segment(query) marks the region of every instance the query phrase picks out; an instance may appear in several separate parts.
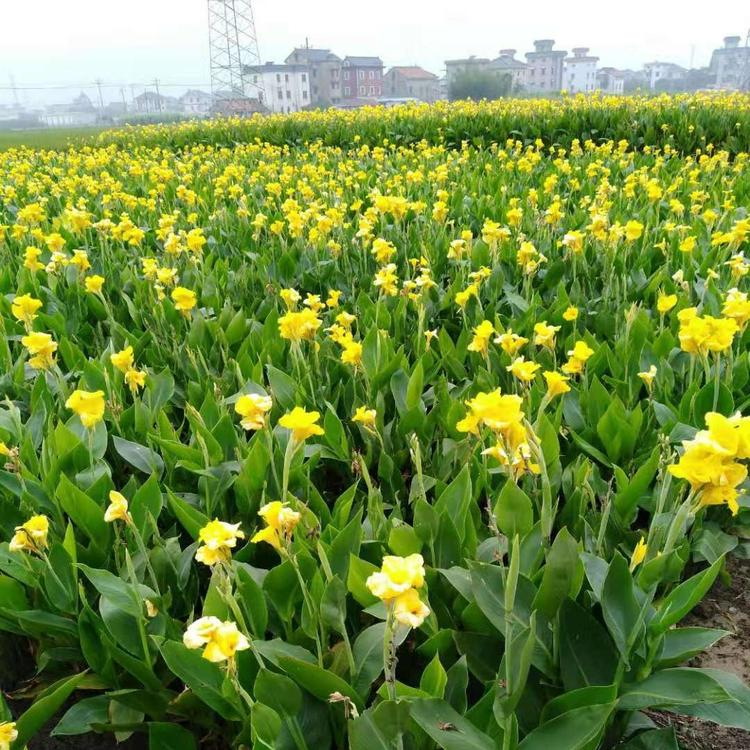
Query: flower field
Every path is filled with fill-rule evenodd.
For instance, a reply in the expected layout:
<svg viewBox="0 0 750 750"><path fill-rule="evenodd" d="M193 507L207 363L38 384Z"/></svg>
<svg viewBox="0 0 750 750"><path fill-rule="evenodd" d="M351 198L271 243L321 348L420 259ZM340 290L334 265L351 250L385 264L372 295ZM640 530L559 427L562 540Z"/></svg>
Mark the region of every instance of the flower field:
<svg viewBox="0 0 750 750"><path fill-rule="evenodd" d="M0 536L0 639L32 654L28 680L14 689L34 702L22 712L0 698L0 750L24 747L55 716L53 735L134 734L153 750L242 747L300 750L515 750L677 750L673 729L656 729L647 712L653 708L750 730L750 691L734 674L684 665L728 633L681 623L724 571L727 555L748 556L750 528L747 469L750 458L750 215L750 97L730 94L688 97L539 100L409 107L156 126L104 133L96 144L55 151L12 149L0 154Z"/></svg>

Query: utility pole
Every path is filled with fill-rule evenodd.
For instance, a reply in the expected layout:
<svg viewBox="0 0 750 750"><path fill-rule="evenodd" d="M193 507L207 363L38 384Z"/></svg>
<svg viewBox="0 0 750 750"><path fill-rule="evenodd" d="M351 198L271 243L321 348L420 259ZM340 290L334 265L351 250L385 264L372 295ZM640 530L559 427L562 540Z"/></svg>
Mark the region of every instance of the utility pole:
<svg viewBox="0 0 750 750"><path fill-rule="evenodd" d="M127 113L127 105L125 93L125 88L121 86L120 90L123 106L123 113Z"/></svg>
<svg viewBox="0 0 750 750"><path fill-rule="evenodd" d="M17 108L20 107L20 99L19 101L18 91L13 74L12 73L9 75L11 90L12 88L14 104Z"/></svg>
<svg viewBox="0 0 750 750"><path fill-rule="evenodd" d="M102 91L102 79L96 79L95 83L97 87L98 91L99 104L100 110L100 115L104 109L104 105Z"/></svg>
<svg viewBox="0 0 750 750"><path fill-rule="evenodd" d="M155 85L157 100L156 98L157 106L157 111L161 112L163 109L159 86L159 79L155 77L154 82L154 87Z"/></svg>

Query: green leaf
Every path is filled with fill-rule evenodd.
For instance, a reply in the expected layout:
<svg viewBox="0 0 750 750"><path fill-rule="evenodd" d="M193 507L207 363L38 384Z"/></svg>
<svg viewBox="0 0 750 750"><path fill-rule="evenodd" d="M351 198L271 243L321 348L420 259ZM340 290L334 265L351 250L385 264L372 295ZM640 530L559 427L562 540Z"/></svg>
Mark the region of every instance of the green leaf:
<svg viewBox="0 0 750 750"><path fill-rule="evenodd" d="M93 731L93 725L107 723L109 719L109 710L110 698L105 695L101 695L79 701L69 708L51 732L51 736L71 736L83 734Z"/></svg>
<svg viewBox="0 0 750 750"><path fill-rule="evenodd" d="M608 633L590 612L569 598L563 602L559 615L560 649L560 671L565 689L569 691L588 686L610 685L614 679L618 661L617 651Z"/></svg>
<svg viewBox="0 0 750 750"><path fill-rule="evenodd" d="M111 531L104 519L104 509L72 483L65 474L61 474L55 494L62 508L76 526L99 548L106 548L111 538Z"/></svg>
<svg viewBox="0 0 750 750"><path fill-rule="evenodd" d="M374 681L383 671L383 647L386 624L381 622L370 626L360 633L353 644L353 653L357 671L353 681L353 686L359 695L367 696Z"/></svg>
<svg viewBox="0 0 750 750"><path fill-rule="evenodd" d="M160 647L161 653L171 672L189 687L198 698L224 718L234 722L241 718L239 700L231 685L225 684L225 675L217 665L203 659L200 650L192 650L175 641L164 641Z"/></svg>
<svg viewBox="0 0 750 750"><path fill-rule="evenodd" d="M680 750L675 733L674 727L669 727L662 729L650 730L639 734L638 736L621 746L618 746L618 750Z"/></svg>
<svg viewBox="0 0 750 750"><path fill-rule="evenodd" d="M146 446L115 436L112 439L115 450L128 464L146 474L154 474L161 476L164 470L164 462L160 455Z"/></svg>
<svg viewBox="0 0 750 750"><path fill-rule="evenodd" d="M440 661L437 652L423 672L420 681L420 689L436 698L443 699L447 680L447 675Z"/></svg>
<svg viewBox="0 0 750 750"><path fill-rule="evenodd" d="M276 750L276 741L281 732L282 726L282 720L279 716L273 709L258 702L251 707L251 726L253 742L253 748L259 750Z"/></svg>
<svg viewBox="0 0 750 750"><path fill-rule="evenodd" d="M540 610L550 621L555 616L562 603L571 592L571 587L574 583L579 565L577 542L564 526L557 535L548 553L541 583L534 601L534 608Z"/></svg>
<svg viewBox="0 0 750 750"><path fill-rule="evenodd" d="M640 607L635 595L635 586L626 561L617 551L609 566L602 593L602 609L603 615L616 646L626 664L629 664L631 650L638 640L638 630L643 628L643 624L640 615Z"/></svg>
<svg viewBox="0 0 750 750"><path fill-rule="evenodd" d="M726 636L731 634L727 631L700 627L688 627L684 628L671 628L665 632L657 657L659 666L676 666L685 662L707 649Z"/></svg>
<svg viewBox="0 0 750 750"><path fill-rule="evenodd" d="M421 398L424 385L424 371L421 360L417 362L409 379L406 391L406 406L408 410L416 408L421 402Z"/></svg>
<svg viewBox="0 0 750 750"><path fill-rule="evenodd" d="M405 701L397 702L384 699L373 708L369 708L349 725L349 750L394 750L399 736L404 734L408 726L409 712L409 704Z"/></svg>
<svg viewBox="0 0 750 750"><path fill-rule="evenodd" d="M137 490L130 503L130 510L135 524L142 535L145 531L148 517L149 514L157 521L162 509L162 497L157 476L153 473L146 482Z"/></svg>
<svg viewBox="0 0 750 750"><path fill-rule="evenodd" d="M143 617L143 603L140 596L134 587L105 569L95 569L79 562L78 567L97 590L101 596L106 597L115 607L139 619Z"/></svg>
<svg viewBox="0 0 750 750"><path fill-rule="evenodd" d="M573 750L583 750L594 745L602 735L608 720L615 706L614 702L602 704L585 706L564 713L538 727L528 734L518 747L518 750Z"/></svg>
<svg viewBox="0 0 750 750"><path fill-rule="evenodd" d="M649 626L651 632L662 633L685 617L702 599L711 587L723 565L723 558L720 558L708 568L693 576L676 587L662 602L658 608L655 616Z"/></svg>
<svg viewBox="0 0 750 750"><path fill-rule="evenodd" d="M169 508L186 531L194 540L198 539L200 530L209 522L208 517L199 510L195 508L184 500L175 495L171 490L167 489L167 495Z"/></svg>
<svg viewBox="0 0 750 750"><path fill-rule="evenodd" d="M289 677L261 668L257 674L254 685L254 694L257 700L273 709L277 713L283 717L294 718L300 711L302 704L302 694L298 686Z"/></svg>
<svg viewBox="0 0 750 750"><path fill-rule="evenodd" d="M344 680L335 674L314 664L291 657L281 656L279 660L280 667L302 687L320 700L326 701L331 693L338 692L349 697L355 704L359 710L363 709L362 701L354 689Z"/></svg>
<svg viewBox="0 0 750 750"><path fill-rule="evenodd" d="M614 498L614 505L621 518L629 524L637 506L638 500L646 493L656 474L660 458L660 449L658 445L652 452L648 460L640 466L628 485L618 491Z"/></svg>
<svg viewBox="0 0 750 750"><path fill-rule="evenodd" d="M17 719L16 726L18 736L13 745L18 748L24 748L39 730L55 715L86 677L86 671L58 681L41 693L30 707Z"/></svg>
<svg viewBox="0 0 750 750"><path fill-rule="evenodd" d="M645 680L635 685L626 686L618 702L618 710L640 710L646 708L667 706L692 705L698 703L718 703L732 699L731 695L711 673L705 670L690 668L673 668L657 671Z"/></svg>
<svg viewBox="0 0 750 750"><path fill-rule="evenodd" d="M411 718L444 750L487 750L496 746L492 738L482 732L468 720L456 712L446 701L438 699L417 699L411 702Z"/></svg>
<svg viewBox="0 0 750 750"><path fill-rule="evenodd" d="M157 722L149 722L149 750L193 750L197 747L195 737L189 730L175 723Z"/></svg>
<svg viewBox="0 0 750 750"><path fill-rule="evenodd" d="M513 481L507 480L500 493L494 509L495 518L500 531L511 539L517 534L522 538L532 529L534 521L533 506L531 501L524 491L517 486Z"/></svg>
<svg viewBox="0 0 750 750"><path fill-rule="evenodd" d="M372 573L377 572L378 568L371 563L361 559L350 553L349 560L349 568L347 578L347 588L357 602L363 607L367 607L378 601L376 597L367 588L365 582Z"/></svg>
<svg viewBox="0 0 750 750"><path fill-rule="evenodd" d="M268 620L268 609L263 591L247 570L239 565L236 569L236 597L244 611L252 633L256 638L263 639L266 631Z"/></svg>

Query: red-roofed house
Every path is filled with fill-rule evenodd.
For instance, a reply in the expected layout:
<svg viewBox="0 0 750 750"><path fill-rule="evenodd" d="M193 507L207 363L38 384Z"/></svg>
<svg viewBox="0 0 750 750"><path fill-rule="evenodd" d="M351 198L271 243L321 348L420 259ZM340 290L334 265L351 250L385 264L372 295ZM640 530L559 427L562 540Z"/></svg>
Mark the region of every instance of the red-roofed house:
<svg viewBox="0 0 750 750"><path fill-rule="evenodd" d="M401 98L413 98L427 102L433 102L440 98L440 87L438 77L418 66L394 66L384 76L384 95L388 97Z"/></svg>

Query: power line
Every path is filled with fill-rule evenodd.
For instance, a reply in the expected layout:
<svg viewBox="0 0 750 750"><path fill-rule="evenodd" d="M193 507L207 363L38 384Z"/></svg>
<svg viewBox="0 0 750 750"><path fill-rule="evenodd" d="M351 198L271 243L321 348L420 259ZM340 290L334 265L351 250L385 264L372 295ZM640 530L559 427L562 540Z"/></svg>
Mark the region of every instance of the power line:
<svg viewBox="0 0 750 750"><path fill-rule="evenodd" d="M15 91L58 90L88 88L100 87L103 88L111 88L136 87L147 88L155 86L153 80L149 82L137 83L108 83L101 81L94 81L81 83L55 84L28 86L14 85L4 86L0 86L0 91ZM159 78L159 88L176 88L199 87L210 88L210 82L192 83L163 83Z"/></svg>

